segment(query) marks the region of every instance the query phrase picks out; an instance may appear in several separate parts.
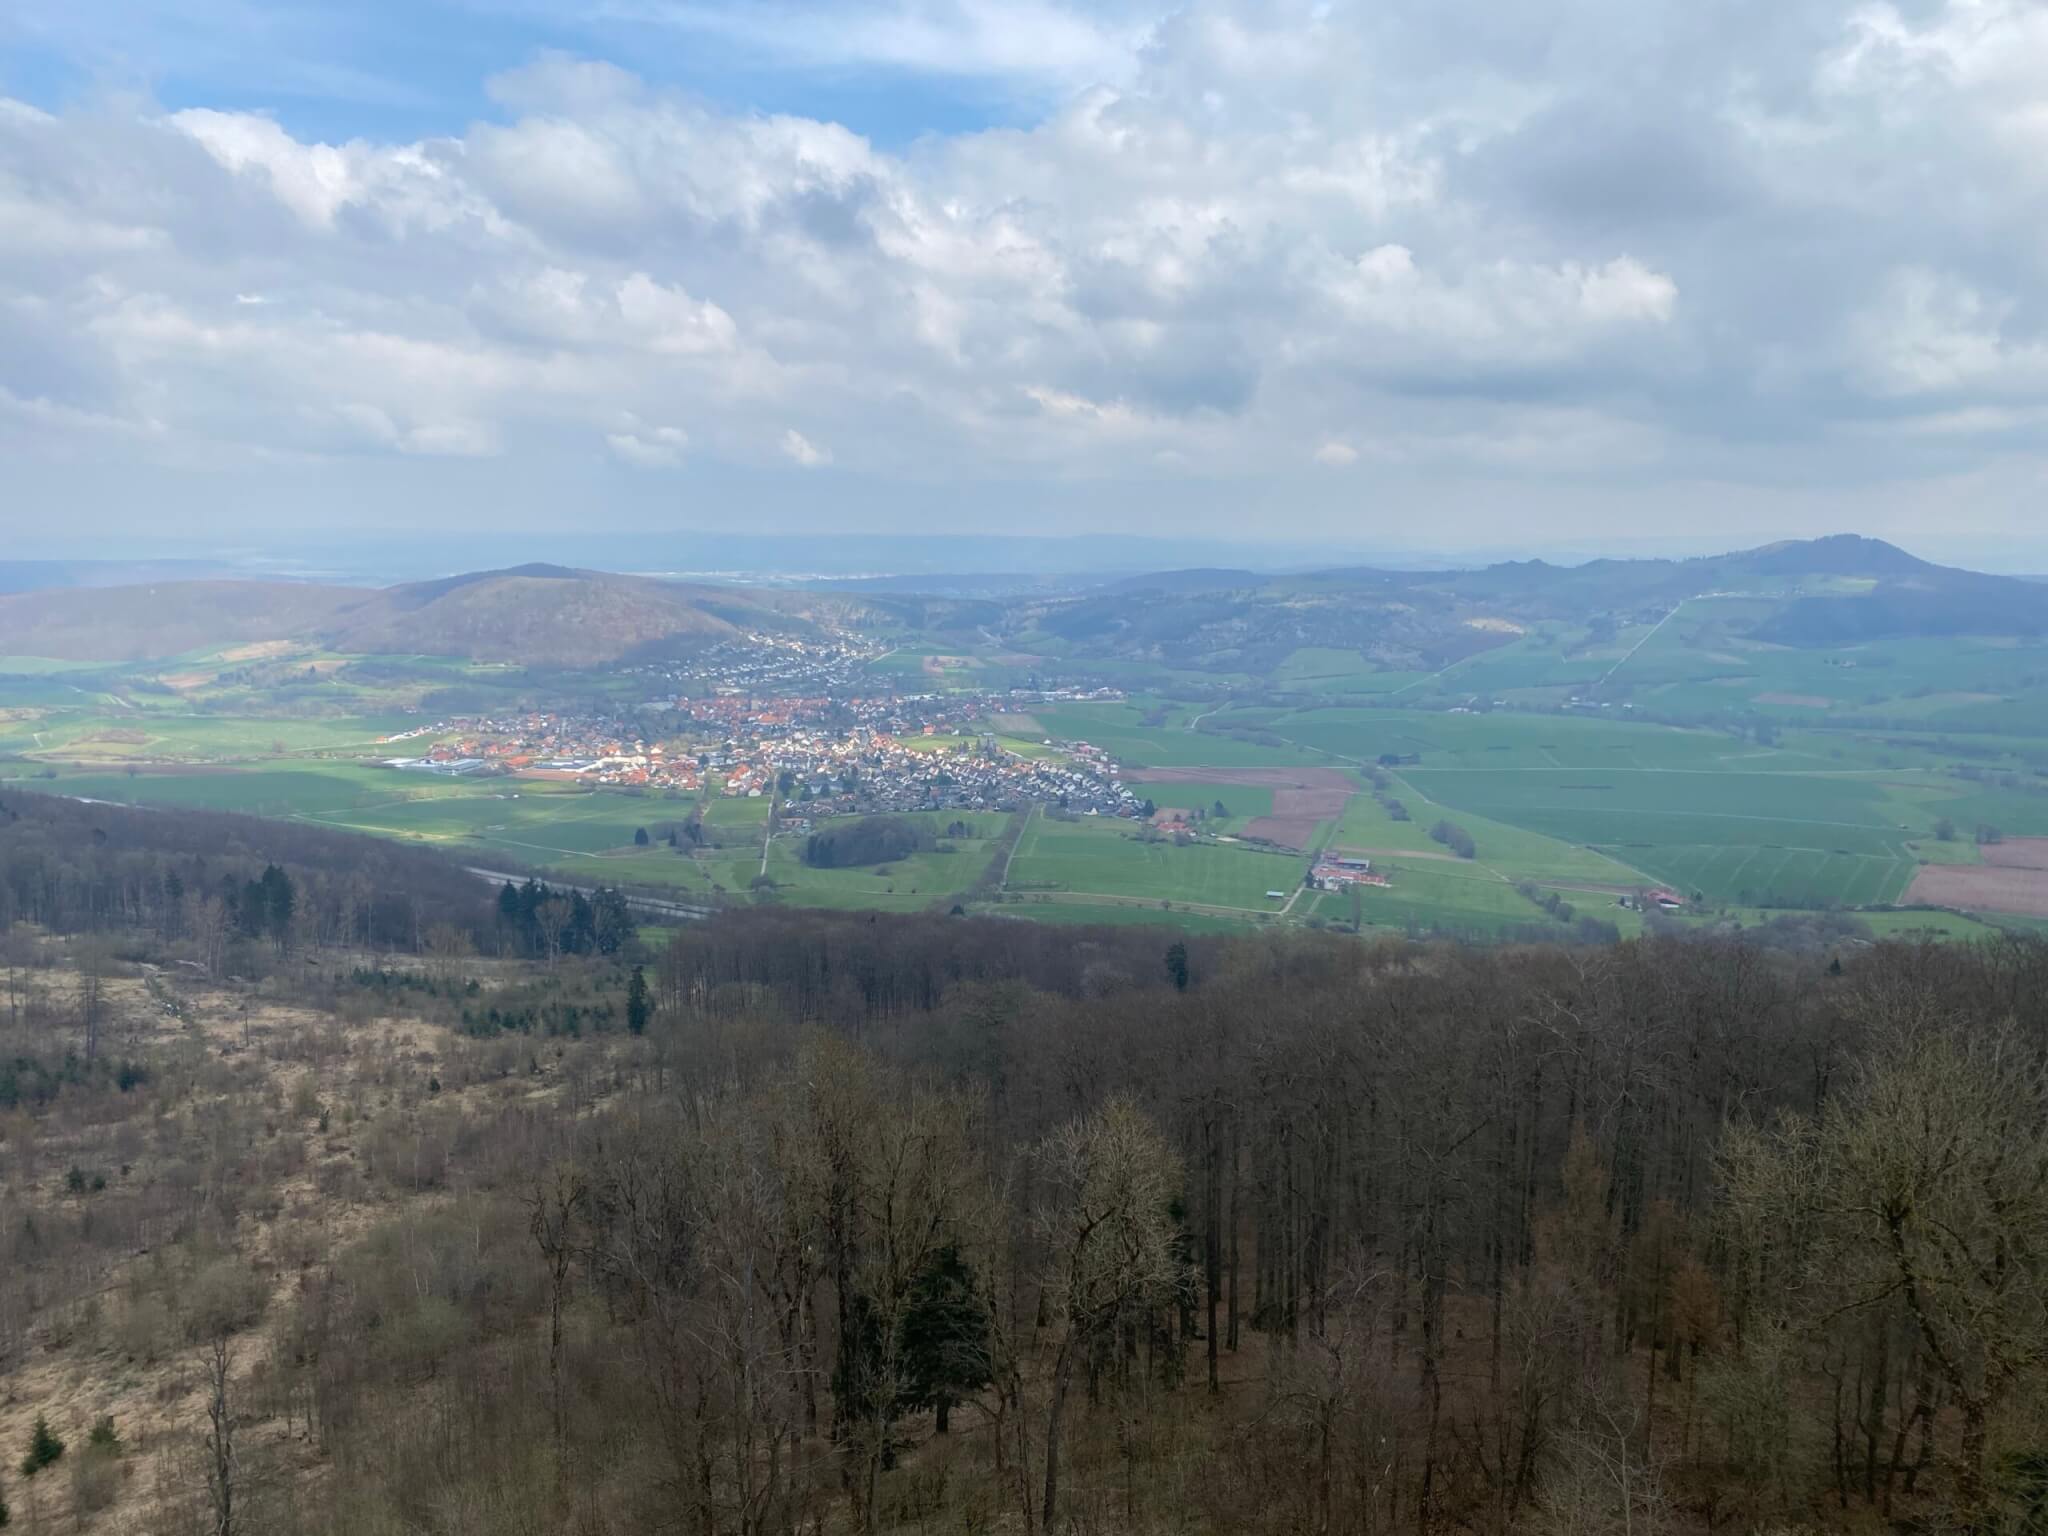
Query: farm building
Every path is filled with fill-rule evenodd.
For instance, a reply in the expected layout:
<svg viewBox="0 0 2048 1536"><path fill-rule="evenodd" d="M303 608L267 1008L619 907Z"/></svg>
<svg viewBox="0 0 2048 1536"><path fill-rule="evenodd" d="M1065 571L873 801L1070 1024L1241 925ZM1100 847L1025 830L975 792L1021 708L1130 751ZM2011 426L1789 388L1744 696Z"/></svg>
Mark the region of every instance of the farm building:
<svg viewBox="0 0 2048 1536"><path fill-rule="evenodd" d="M1329 892L1360 885L1380 887L1391 886L1391 881L1385 876L1374 872L1370 858L1351 856L1339 856L1322 859L1312 870L1310 883L1315 887Z"/></svg>

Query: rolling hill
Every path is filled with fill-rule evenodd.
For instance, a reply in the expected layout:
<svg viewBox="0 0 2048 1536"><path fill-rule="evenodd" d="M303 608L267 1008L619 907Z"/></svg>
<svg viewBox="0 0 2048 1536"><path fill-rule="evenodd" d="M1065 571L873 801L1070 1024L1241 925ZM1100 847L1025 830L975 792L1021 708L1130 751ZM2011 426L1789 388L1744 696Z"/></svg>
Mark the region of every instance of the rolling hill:
<svg viewBox="0 0 2048 1536"><path fill-rule="evenodd" d="M1127 578L1084 593L1003 598L716 586L534 564L375 589L259 581L164 581L125 587L64 587L0 596L0 654L110 663L162 660L209 648L281 641L359 654L433 655L543 667L585 668L711 644L750 631L796 635L884 630L1083 661L1138 662L1180 670L1264 676L1306 647L1354 653L1378 669L1432 671L1510 642L1527 626L1554 620L1612 631L1656 622L1685 600L1710 594L1748 599L1739 639L1797 648L1842 646L1905 636L2048 634L2048 606L2039 583L1933 565L1882 541L1845 535L1688 560L1598 560L1570 567L1526 560L1467 570L1399 571L1361 567L1282 574L1210 567Z"/></svg>
<svg viewBox="0 0 2048 1536"><path fill-rule="evenodd" d="M135 586L53 588L0 596L0 655L114 663L163 660L204 649L303 638L319 630L338 610L373 595L351 588L260 581L212 580L155 583Z"/></svg>
<svg viewBox="0 0 2048 1536"><path fill-rule="evenodd" d="M538 565L405 585L370 594L329 614L315 629L325 645L349 652L427 654L543 666L588 667L649 653L669 644L711 643L756 628L781 631L806 629L806 621L734 591Z"/></svg>
<svg viewBox="0 0 2048 1536"><path fill-rule="evenodd" d="M1286 575L1222 569L1175 571L1128 578L1096 594L1013 604L1003 627L1023 650L1042 643L1070 657L1152 662L1182 669L1258 675L1301 647L1355 651L1386 669L1433 670L1510 641L1522 626L1553 620L1620 627L1655 621L1688 599L1713 594L1754 598L1759 610L1743 637L1789 647L1824 647L1911 636L2036 636L2048 632L2048 605L2034 582L1934 565L1880 540L1841 535L1687 560L1598 560L1568 567L1531 559L1468 570L1401 571L1351 567Z"/></svg>
<svg viewBox="0 0 2048 1536"><path fill-rule="evenodd" d="M317 585L237 581L175 582L136 587L48 590L0 597L0 654L111 662L162 660L209 648L267 642L289 642L350 652L437 655L538 666L585 667L649 653L667 645L708 643L753 629L803 633L813 627L805 612L820 605L845 610L856 600L791 593L761 594L545 566L529 566L375 590Z"/></svg>

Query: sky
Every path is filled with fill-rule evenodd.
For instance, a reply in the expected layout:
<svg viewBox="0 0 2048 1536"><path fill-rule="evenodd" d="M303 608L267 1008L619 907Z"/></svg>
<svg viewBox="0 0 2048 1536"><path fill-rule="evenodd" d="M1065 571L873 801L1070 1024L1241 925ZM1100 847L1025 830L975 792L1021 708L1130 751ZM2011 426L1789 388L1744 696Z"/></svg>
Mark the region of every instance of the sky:
<svg viewBox="0 0 2048 1536"><path fill-rule="evenodd" d="M599 0L10 0L0 11L0 532L17 555L160 552L266 539L547 534L648 532L1118 534L1439 550L1694 549L1853 529L1987 568L2048 569L2048 6L2016 0L1653 0L1079 3L1062 0Z"/></svg>

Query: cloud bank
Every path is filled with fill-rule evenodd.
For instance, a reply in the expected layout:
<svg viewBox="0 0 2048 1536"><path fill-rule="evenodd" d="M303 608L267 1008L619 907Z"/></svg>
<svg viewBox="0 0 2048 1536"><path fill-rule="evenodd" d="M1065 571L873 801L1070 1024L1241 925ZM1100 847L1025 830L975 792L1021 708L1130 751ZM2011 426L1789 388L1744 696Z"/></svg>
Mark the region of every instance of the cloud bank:
<svg viewBox="0 0 2048 1536"><path fill-rule="evenodd" d="M539 484L551 498L585 474L624 506L702 517L742 485L757 517L816 521L821 486L858 485L868 525L970 486L996 485L1048 527L1156 529L1178 503L1225 532L1256 505L1262 533L1383 535L1425 513L1439 537L1498 538L1534 505L1579 536L1638 525L1658 507L1740 506L1754 523L1884 526L1947 506L1986 534L2020 526L2039 490L2048 402L2042 190L2048 178L2048 13L2014 0L1912 6L1746 0L1715 7L1580 0L1536 14L1458 0L1370 5L1198 3L1157 15L967 6L885 8L840 33L804 9L647 8L648 25L723 36L810 68L797 36L880 68L1014 73L1058 97L1030 127L932 133L891 151L825 118L726 111L597 59L548 54L489 83L494 110L455 135L317 143L255 113L104 97L58 113L0 99L0 444L40 504L86 465L82 526L124 527L154 473L291 488L372 486L461 520L448 486Z"/></svg>

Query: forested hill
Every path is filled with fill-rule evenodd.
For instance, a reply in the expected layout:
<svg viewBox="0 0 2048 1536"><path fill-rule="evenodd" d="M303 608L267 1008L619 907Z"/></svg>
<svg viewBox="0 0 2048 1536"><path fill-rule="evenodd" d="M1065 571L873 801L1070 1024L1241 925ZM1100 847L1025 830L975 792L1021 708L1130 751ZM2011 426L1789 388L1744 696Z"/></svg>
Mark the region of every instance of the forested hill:
<svg viewBox="0 0 2048 1536"><path fill-rule="evenodd" d="M294 894L291 911L281 915L313 942L415 948L427 927L441 923L480 933L493 921L489 888L440 853L294 822L208 811L124 807L8 788L0 794L0 927L19 920L64 933L135 928L173 936L191 927L207 900L222 899L229 924L272 938L272 913L239 913L242 893L272 867L287 877Z"/></svg>
<svg viewBox="0 0 2048 1536"><path fill-rule="evenodd" d="M0 595L0 655L95 661L160 660L207 648L268 644L323 647L356 653L450 656L539 667L589 667L757 632L803 635L871 623L886 612L860 596L726 588L531 564L376 590L303 583L248 581L169 581L137 586L56 589ZM887 609L921 615L934 606L898 599Z"/></svg>
<svg viewBox="0 0 2048 1536"><path fill-rule="evenodd" d="M1550 621L1623 625L1654 621L1690 599L1711 595L1753 599L1740 628L1741 636L1790 646L1824 646L1904 636L1965 634L2032 637L2048 631L2048 605L2029 581L1933 565L1880 540L1844 535L1687 560L1597 560L1569 567L1536 560L1445 570L1330 569L1279 575L1222 569L1172 571L1127 579L1097 593L1013 603L1005 632L1020 649L1051 642L1078 656L1172 660L1174 664L1256 674L1302 646L1359 650L1391 665L1434 668L1509 642L1522 628Z"/></svg>

